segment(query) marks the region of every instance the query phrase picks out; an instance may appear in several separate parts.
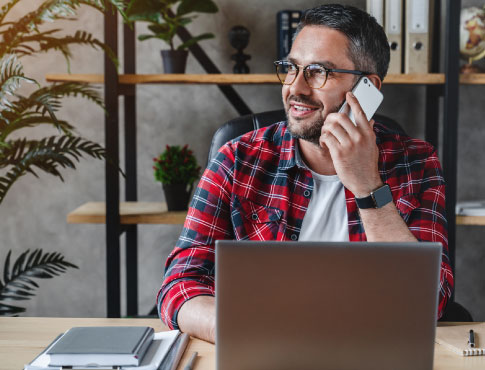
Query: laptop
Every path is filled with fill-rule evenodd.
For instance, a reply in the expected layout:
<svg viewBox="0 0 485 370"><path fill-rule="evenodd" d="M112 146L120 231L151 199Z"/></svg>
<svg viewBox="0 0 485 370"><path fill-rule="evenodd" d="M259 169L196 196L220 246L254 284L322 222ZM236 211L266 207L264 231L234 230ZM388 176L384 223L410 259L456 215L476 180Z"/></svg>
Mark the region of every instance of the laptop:
<svg viewBox="0 0 485 370"><path fill-rule="evenodd" d="M438 292L442 247L440 243L373 243L339 242L275 242L217 241L216 247L216 362L218 370L322 369L397 370L432 370L433 364L435 329L437 317Z"/></svg>

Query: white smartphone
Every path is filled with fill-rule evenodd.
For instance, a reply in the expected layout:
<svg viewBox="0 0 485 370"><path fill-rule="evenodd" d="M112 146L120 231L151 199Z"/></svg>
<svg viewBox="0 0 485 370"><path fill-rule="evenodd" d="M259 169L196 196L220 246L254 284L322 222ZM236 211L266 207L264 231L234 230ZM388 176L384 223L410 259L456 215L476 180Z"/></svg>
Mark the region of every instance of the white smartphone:
<svg viewBox="0 0 485 370"><path fill-rule="evenodd" d="M383 94L375 86L367 76L362 76L352 90L353 93L359 102L368 120L370 120L380 105L383 100ZM341 113L347 113L351 121L356 125L355 118L351 110L346 101L345 100L338 112Z"/></svg>

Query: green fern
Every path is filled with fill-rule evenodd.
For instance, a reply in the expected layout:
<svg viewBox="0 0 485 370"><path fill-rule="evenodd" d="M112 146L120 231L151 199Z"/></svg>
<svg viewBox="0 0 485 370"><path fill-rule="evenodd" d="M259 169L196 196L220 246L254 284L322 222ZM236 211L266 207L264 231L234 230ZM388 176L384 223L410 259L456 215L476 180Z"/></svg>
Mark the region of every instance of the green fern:
<svg viewBox="0 0 485 370"><path fill-rule="evenodd" d="M53 49L61 52L68 62L68 68L71 55L68 45L75 44L86 44L103 49L112 59L117 66L118 62L113 52L103 43L85 31L79 31L73 36L57 37L53 36L60 30L56 29L40 32L38 27L47 22L52 22L59 19L72 19L81 5L90 6L102 12L105 11L107 3L112 4L115 9L126 19L124 11L125 5L123 0L111 0L107 2L100 0L46 0L35 10L28 13L15 22L3 23L2 22L6 15L19 0L14 0L9 3L0 9L0 33L3 37L3 42L0 42L0 57L10 53L17 54L19 57ZM31 44L37 44L38 48L36 50ZM2 31L2 26L8 28Z"/></svg>
<svg viewBox="0 0 485 370"><path fill-rule="evenodd" d="M61 29L57 28L39 30L46 22L52 23L60 19L73 19L81 6L90 6L104 13L111 3L113 11L118 11L125 17L124 10L126 6L124 0L39 0L35 9L20 17L14 22L5 22L6 16L20 0L11 0L0 7L0 170L0 204L17 179L28 173L38 176L39 171L64 179L60 171L64 168L75 168L75 163L85 156L101 159L105 157L105 151L100 145L78 136L72 124L58 117L58 113L62 105L63 99L69 97L81 97L99 106L104 110L104 104L98 90L86 84L71 82L55 84L41 87L36 81L25 76L19 57L29 55L35 55L51 51L60 51L66 59L68 67L72 55L70 49L71 45L83 45L102 50L117 64L115 56L106 45L89 33L81 30L71 35L59 35ZM10 136L18 131L36 127L42 125L51 126L59 131L59 136L49 136L36 140L25 138L10 140ZM26 96L21 95L17 92L22 82L36 83L38 88Z"/></svg>
<svg viewBox="0 0 485 370"><path fill-rule="evenodd" d="M33 127L37 124L51 124L61 132L65 134L72 134L74 127L68 123L57 118L56 113L61 106L61 99L65 97L82 97L93 102L104 109L104 103L100 96L98 89L87 84L74 82L66 82L43 87L33 92L30 96L26 97L19 95L14 96L19 99L9 103L0 114L0 142L5 141L12 132L28 127Z"/></svg>
<svg viewBox="0 0 485 370"><path fill-rule="evenodd" d="M2 303L6 301L16 301L27 300L34 296L34 290L40 286L32 279L43 279L52 278L66 272L68 268L74 268L78 269L78 266L64 260L64 256L57 252L51 253L44 253L40 248L31 252L28 250L22 253L13 264L11 269L10 264L11 251L8 251L4 266L3 281L0 277L0 316L11 316L25 311L25 308Z"/></svg>
<svg viewBox="0 0 485 370"><path fill-rule="evenodd" d="M9 96L13 96L14 92L19 88L22 81L32 83L36 83L36 81L32 79L26 77L23 72L23 67L20 63L15 54L10 54L12 55L7 55L0 59L0 111L9 108L11 104L7 98Z"/></svg>
<svg viewBox="0 0 485 370"><path fill-rule="evenodd" d="M101 159L105 157L105 150L100 145L88 140L79 137L63 135L64 136L53 136L39 140L35 140L19 139L6 142L7 146L0 149L0 168L8 168L8 172L0 177L0 203L2 202L6 194L13 184L22 176L29 173L37 177L37 169L59 178L61 181L65 181L58 167L75 169L75 161L79 162L83 155L87 155L97 159Z"/></svg>

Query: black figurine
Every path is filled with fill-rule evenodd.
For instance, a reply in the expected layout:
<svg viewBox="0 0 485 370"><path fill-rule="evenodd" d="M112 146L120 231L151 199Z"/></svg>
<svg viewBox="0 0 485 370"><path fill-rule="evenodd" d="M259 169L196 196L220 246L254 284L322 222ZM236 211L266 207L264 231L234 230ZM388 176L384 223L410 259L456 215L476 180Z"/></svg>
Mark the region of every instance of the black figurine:
<svg viewBox="0 0 485 370"><path fill-rule="evenodd" d="M231 60L234 60L236 63L233 69L233 73L238 74L245 74L249 73L249 68L245 61L251 60L251 56L243 53L243 49L247 47L249 41L250 33L248 29L243 26L235 26L230 29L229 35L229 39L231 46L237 49L237 53L236 53L231 56Z"/></svg>

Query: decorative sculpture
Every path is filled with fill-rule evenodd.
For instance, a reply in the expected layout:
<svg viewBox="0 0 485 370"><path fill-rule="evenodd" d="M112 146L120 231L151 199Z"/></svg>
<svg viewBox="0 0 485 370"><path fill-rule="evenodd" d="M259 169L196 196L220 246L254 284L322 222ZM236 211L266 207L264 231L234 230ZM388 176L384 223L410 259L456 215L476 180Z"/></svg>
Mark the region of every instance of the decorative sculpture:
<svg viewBox="0 0 485 370"><path fill-rule="evenodd" d="M251 59L251 55L244 54L243 49L246 48L249 42L250 33L248 29L243 26L235 26L230 29L229 35L229 41L232 47L233 47L238 51L230 57L232 61L233 59L236 63L233 68L233 73L238 74L246 74L250 71L248 66L245 62Z"/></svg>

